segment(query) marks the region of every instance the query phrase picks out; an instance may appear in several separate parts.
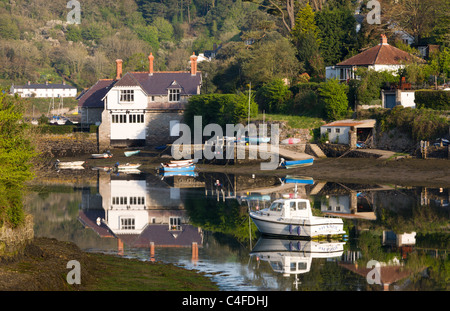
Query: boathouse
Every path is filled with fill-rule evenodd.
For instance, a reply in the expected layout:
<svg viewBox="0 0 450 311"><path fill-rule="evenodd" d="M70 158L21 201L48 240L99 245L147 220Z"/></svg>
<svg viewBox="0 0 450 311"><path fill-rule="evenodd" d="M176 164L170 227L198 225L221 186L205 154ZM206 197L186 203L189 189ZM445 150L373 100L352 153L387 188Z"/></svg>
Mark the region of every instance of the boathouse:
<svg viewBox="0 0 450 311"><path fill-rule="evenodd" d="M375 133L375 128L376 120L372 119L366 120L341 120L332 122L321 126L320 130L321 136L328 135L328 139L330 143L348 144L352 148L360 147L364 147L368 146L373 147L373 137Z"/></svg>

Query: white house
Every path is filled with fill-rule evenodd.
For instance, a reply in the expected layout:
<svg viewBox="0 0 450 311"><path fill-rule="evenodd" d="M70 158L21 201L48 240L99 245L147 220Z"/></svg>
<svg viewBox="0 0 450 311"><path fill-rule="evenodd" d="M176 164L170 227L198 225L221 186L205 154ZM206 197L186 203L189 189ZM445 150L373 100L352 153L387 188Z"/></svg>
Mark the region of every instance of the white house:
<svg viewBox="0 0 450 311"><path fill-rule="evenodd" d="M91 124L100 123L99 132L99 149L106 149L112 146L155 145L169 143L177 138L170 136L170 126L182 120L184 110L189 98L194 95L200 94L202 79L201 72L197 71L197 56L193 55L190 58L191 71L175 71L153 72L153 55L149 54L149 72L129 72L122 76L122 60L116 60L116 70L117 74L115 80L100 80L83 95L79 97L79 108L82 114L82 119Z"/></svg>
<svg viewBox="0 0 450 311"><path fill-rule="evenodd" d="M388 44L386 35L382 34L380 44L337 64L333 66L326 67L326 79L331 79L335 78L343 82L357 78L356 74L356 70L361 67L371 69L378 71L389 71L396 73L399 69L404 67L405 65L414 61L423 62L423 60Z"/></svg>
<svg viewBox="0 0 450 311"><path fill-rule="evenodd" d="M12 85L10 89L10 94L17 94L22 97L43 97L47 98L70 97L76 97L77 93L77 88L66 84L64 81L60 84L55 84L46 82L45 84L31 84L29 80L26 85Z"/></svg>

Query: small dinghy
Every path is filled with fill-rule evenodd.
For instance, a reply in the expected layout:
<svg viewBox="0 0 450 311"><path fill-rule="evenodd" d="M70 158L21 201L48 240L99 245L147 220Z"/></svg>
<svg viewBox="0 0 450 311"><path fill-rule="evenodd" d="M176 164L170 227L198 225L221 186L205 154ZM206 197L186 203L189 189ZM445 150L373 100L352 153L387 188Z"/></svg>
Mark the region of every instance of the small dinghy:
<svg viewBox="0 0 450 311"><path fill-rule="evenodd" d="M124 154L127 158L128 157L139 154L141 151L142 150L136 150L132 151L125 151Z"/></svg>

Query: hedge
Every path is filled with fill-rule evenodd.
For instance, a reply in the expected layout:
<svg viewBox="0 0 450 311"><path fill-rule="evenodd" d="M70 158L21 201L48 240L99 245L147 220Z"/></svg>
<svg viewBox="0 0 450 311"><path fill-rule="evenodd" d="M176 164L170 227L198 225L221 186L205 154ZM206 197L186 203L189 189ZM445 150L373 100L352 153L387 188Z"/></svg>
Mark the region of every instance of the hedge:
<svg viewBox="0 0 450 311"><path fill-rule="evenodd" d="M415 102L417 108L428 108L436 110L450 110L450 91L436 90L420 90L415 92Z"/></svg>
<svg viewBox="0 0 450 311"><path fill-rule="evenodd" d="M73 132L76 125L39 125L39 129L40 133L45 134L64 134L71 133Z"/></svg>

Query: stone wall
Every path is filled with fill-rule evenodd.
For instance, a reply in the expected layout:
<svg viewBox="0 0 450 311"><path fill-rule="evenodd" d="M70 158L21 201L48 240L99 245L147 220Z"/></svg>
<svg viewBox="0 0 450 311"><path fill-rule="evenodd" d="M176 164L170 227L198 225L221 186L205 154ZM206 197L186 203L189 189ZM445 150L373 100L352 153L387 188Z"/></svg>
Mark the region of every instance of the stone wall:
<svg viewBox="0 0 450 311"><path fill-rule="evenodd" d="M97 139L97 133L72 133L70 134L45 134L37 136L37 148L43 157L51 157L49 158L57 157L72 156L82 154L90 154L98 152Z"/></svg>
<svg viewBox="0 0 450 311"><path fill-rule="evenodd" d="M24 223L20 225L16 228L12 229L3 225L0 229L0 261L7 260L13 260L18 256L22 255L24 251L26 246L33 240L34 236L34 231L33 226L34 224L32 215L26 215Z"/></svg>

